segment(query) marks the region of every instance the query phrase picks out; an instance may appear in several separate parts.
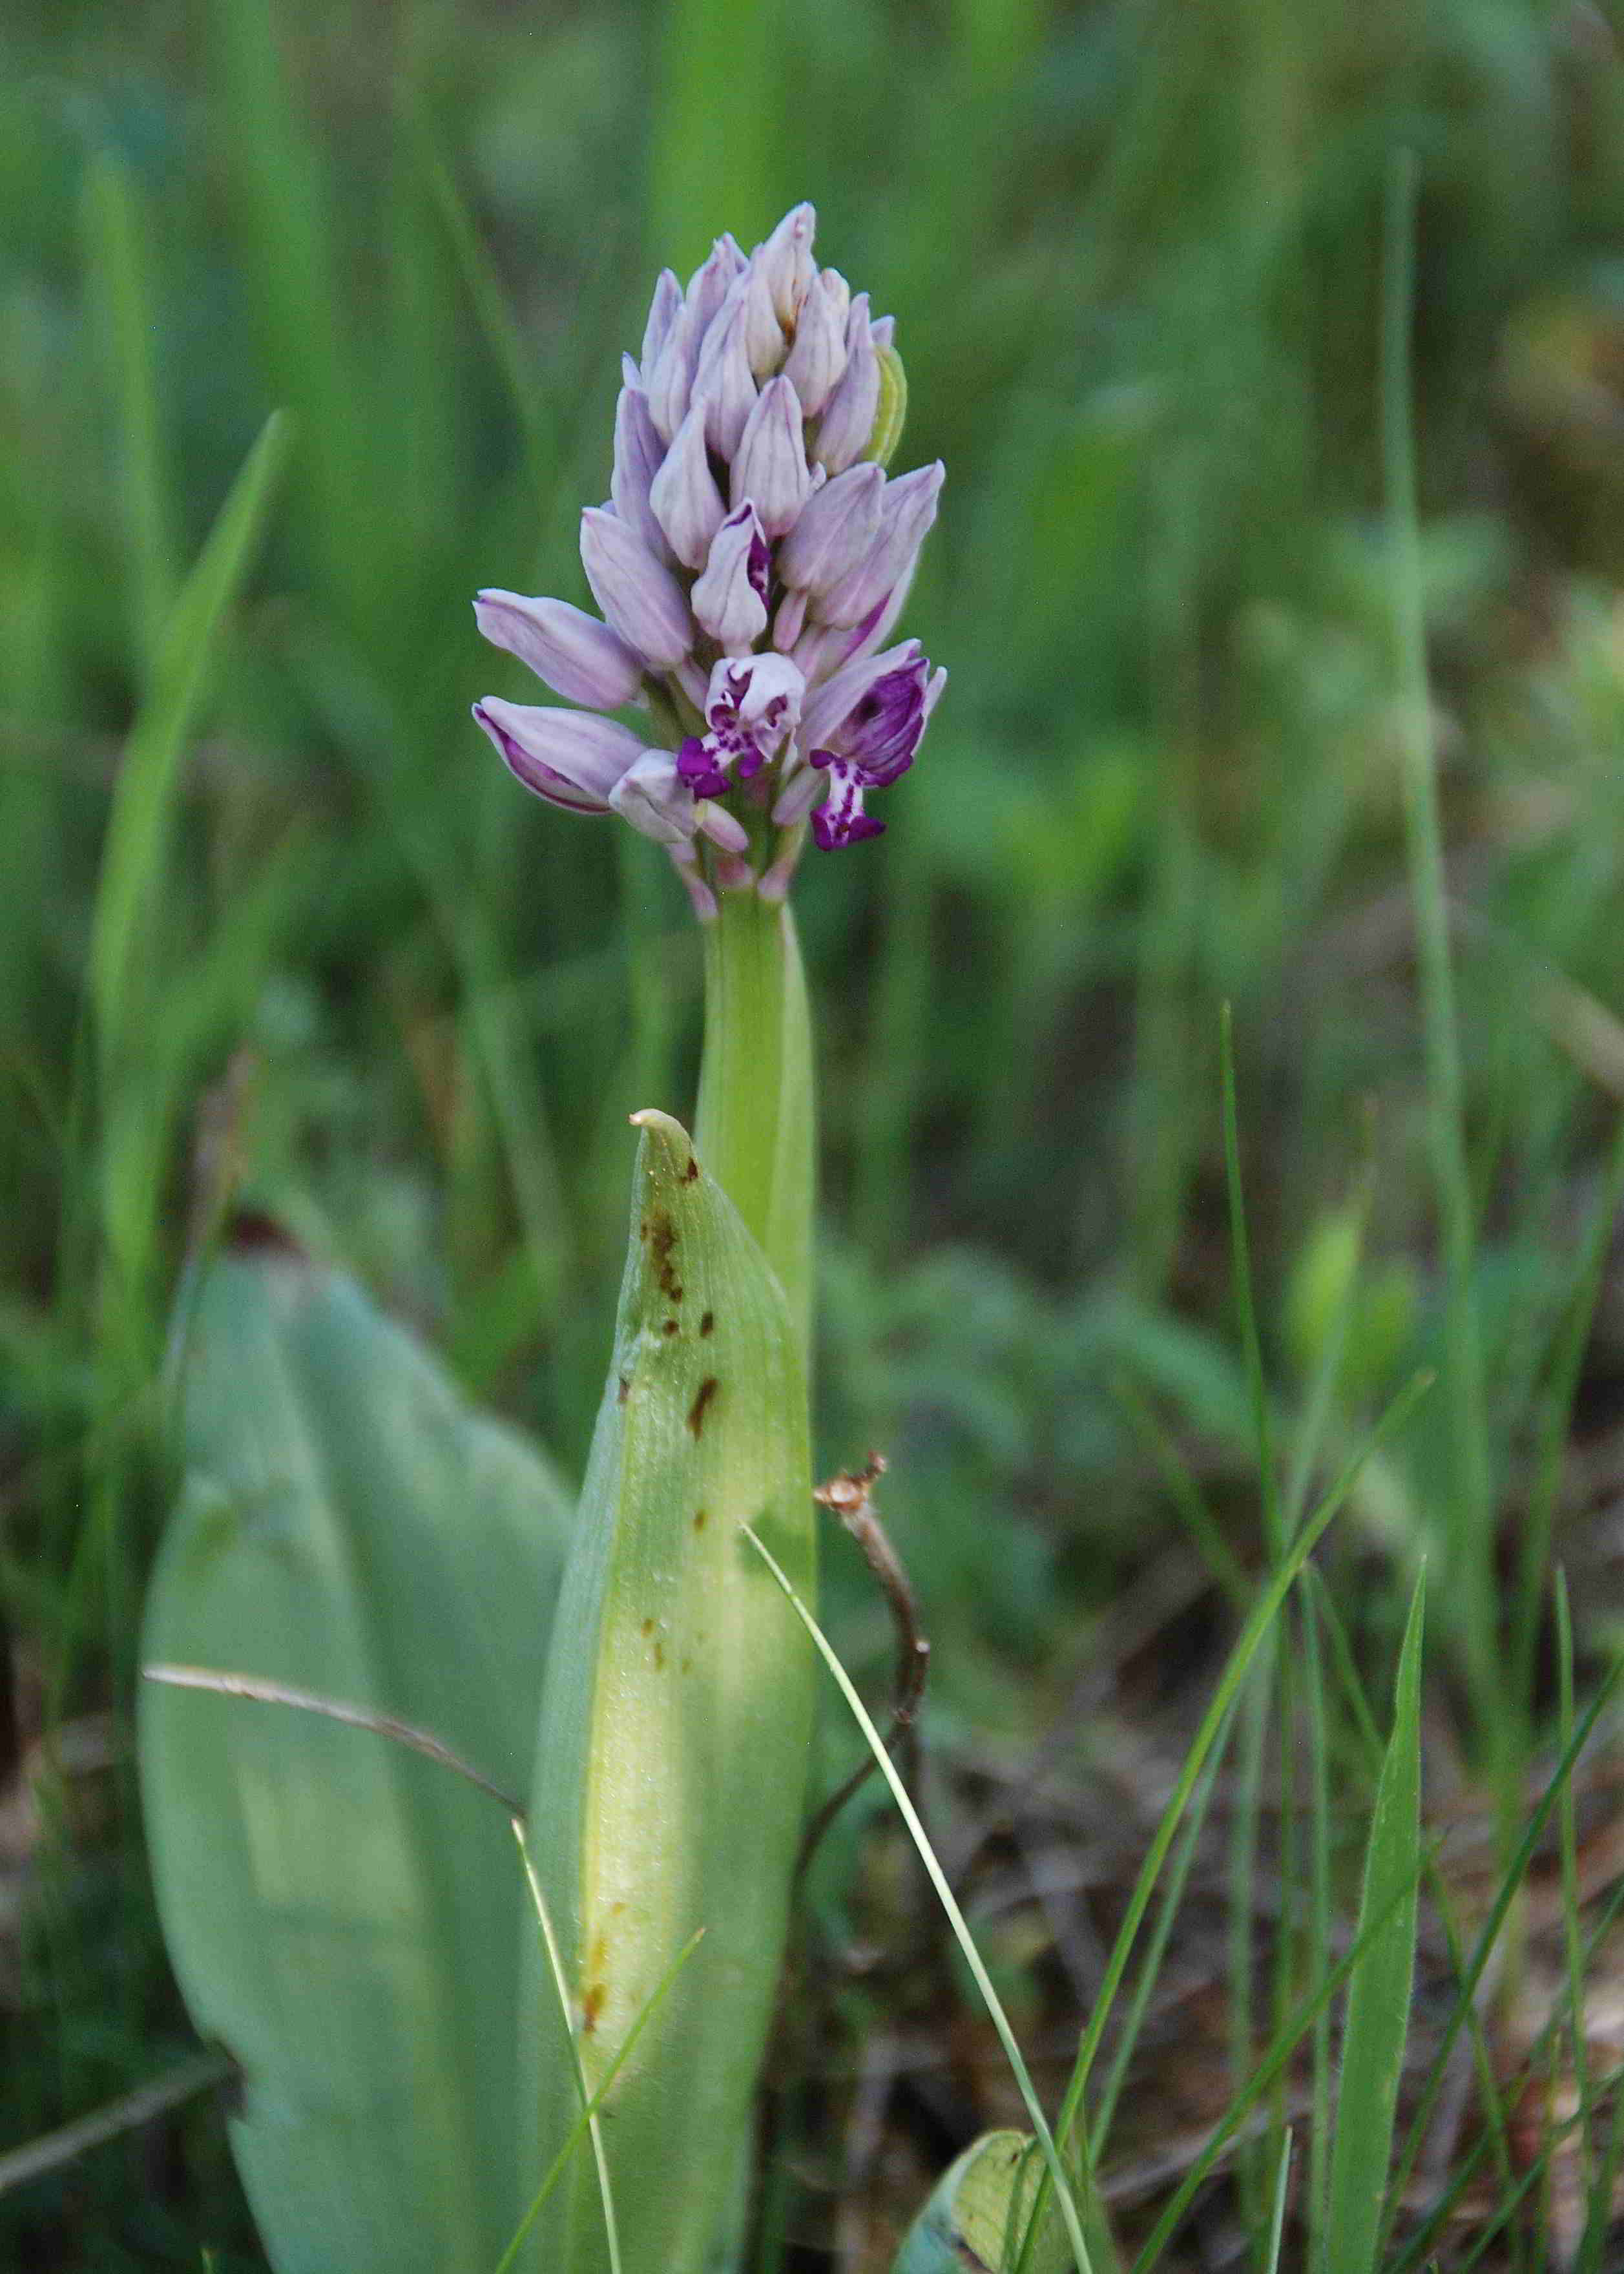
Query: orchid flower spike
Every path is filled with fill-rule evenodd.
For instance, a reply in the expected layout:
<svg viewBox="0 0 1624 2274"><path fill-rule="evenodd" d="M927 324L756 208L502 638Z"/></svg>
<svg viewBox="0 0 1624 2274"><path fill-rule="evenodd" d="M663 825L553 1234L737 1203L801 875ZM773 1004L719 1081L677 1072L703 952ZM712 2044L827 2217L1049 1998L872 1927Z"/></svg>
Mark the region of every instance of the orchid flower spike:
<svg viewBox="0 0 1624 2274"><path fill-rule="evenodd" d="M578 813L615 812L669 850L702 919L716 913L715 892L749 888L781 899L806 839L830 850L879 834L886 825L865 802L910 767L945 679L914 641L887 647L936 513L944 471L938 462L891 480L884 471L898 438L906 388L890 318L871 320L868 297L814 260L815 209L802 203L747 256L725 236L684 289L668 268L655 287L638 362L627 356L615 424L610 502L582 515L582 566L603 620L566 601L488 590L475 603L485 637L517 656L575 710L484 699L473 713L517 779L541 797ZM631 706L639 723L627 726L601 714Z"/></svg>

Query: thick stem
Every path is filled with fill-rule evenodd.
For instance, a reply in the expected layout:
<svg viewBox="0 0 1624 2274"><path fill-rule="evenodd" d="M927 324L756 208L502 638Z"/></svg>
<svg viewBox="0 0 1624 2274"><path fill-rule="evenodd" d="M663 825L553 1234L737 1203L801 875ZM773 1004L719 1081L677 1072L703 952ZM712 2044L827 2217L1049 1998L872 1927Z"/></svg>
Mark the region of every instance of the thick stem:
<svg viewBox="0 0 1624 2274"><path fill-rule="evenodd" d="M779 1277L805 1352L809 1337L815 1161L814 1102L809 1019L803 972L793 922L787 906L771 904L746 890L721 892L717 917L705 925L705 1029L695 1141L706 1169L726 1191Z"/></svg>

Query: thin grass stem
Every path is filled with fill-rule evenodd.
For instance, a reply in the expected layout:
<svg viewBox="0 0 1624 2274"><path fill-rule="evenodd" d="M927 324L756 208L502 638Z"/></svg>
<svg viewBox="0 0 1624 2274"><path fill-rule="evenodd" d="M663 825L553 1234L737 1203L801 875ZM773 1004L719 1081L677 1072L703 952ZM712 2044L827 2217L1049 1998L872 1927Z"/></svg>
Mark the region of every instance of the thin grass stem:
<svg viewBox="0 0 1624 2274"><path fill-rule="evenodd" d="M1070 2183L1013 2030L923 1826L881 1736L840 1661L787 1577L754 1529L747 1522L741 1527L801 1620L840 1690L883 1775L945 1913L1008 2059L1041 2150L1079 2274L1092 2274L1093 2265Z"/></svg>
<svg viewBox="0 0 1624 2274"><path fill-rule="evenodd" d="M600 2122L588 2084L580 2055L572 1999L560 1947L528 1845L523 1818L515 1812L511 1824L558 1999L583 2115L587 2120L595 2160L611 2274L621 2274L618 2225ZM674 1979L677 1968L673 1966L668 1979ZM538 2202L531 2215L539 2211L541 2202Z"/></svg>
<svg viewBox="0 0 1624 2274"><path fill-rule="evenodd" d="M1387 535L1397 662L1408 859L1421 986L1430 1150L1440 1223L1446 1276L1445 1381L1454 1455L1449 1551L1457 1637L1484 1732L1492 1739L1504 1719L1504 1692L1495 1675L1497 1621L1492 1569L1492 1495L1488 1455L1488 1425L1474 1286L1475 1219L1464 1130L1464 1091L1451 958L1438 780L1427 663L1412 410L1411 335L1415 281L1417 168L1413 153L1403 151L1393 161L1386 206L1380 403Z"/></svg>

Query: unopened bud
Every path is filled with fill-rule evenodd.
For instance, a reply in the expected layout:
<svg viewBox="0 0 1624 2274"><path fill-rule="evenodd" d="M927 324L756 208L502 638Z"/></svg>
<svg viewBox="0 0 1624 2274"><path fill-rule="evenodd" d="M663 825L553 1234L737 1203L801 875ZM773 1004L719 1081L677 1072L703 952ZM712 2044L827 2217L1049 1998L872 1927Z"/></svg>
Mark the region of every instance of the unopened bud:
<svg viewBox="0 0 1624 2274"><path fill-rule="evenodd" d="M615 709L632 701L643 689L644 661L612 629L568 603L553 599L533 599L494 589L480 592L474 604L478 629L490 643L516 656L566 700L599 710Z"/></svg>
<svg viewBox="0 0 1624 2274"><path fill-rule="evenodd" d="M703 566L714 537L727 511L710 471L705 436L705 407L702 402L693 403L650 490L650 505L677 559L692 570Z"/></svg>
<svg viewBox="0 0 1624 2274"><path fill-rule="evenodd" d="M658 670L672 670L687 656L693 644L694 628L687 597L674 576L658 561L628 525L602 508L588 508L582 516L581 553L588 581L606 620L628 644Z"/></svg>

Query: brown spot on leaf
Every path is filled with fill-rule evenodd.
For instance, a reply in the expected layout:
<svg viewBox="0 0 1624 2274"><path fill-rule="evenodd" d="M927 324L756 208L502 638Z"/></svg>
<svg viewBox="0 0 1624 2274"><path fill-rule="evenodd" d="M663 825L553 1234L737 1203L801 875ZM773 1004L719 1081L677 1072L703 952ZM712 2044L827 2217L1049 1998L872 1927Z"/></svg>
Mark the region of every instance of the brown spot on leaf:
<svg viewBox="0 0 1624 2274"><path fill-rule="evenodd" d="M702 1507L695 1511L693 1520L693 1527L695 1532L703 1531L708 1520L707 1510Z"/></svg>
<svg viewBox="0 0 1624 2274"><path fill-rule="evenodd" d="M690 1154L684 1174L685 1181L690 1183L697 1179L699 1173L699 1167L696 1158Z"/></svg>
<svg viewBox="0 0 1624 2274"><path fill-rule="evenodd" d="M617 1403L622 1406L628 1401L631 1387L631 1378L624 1374L618 1378Z"/></svg>
<svg viewBox="0 0 1624 2274"><path fill-rule="evenodd" d="M700 1321L699 1333L702 1338L708 1338L713 1331L715 1324L715 1315L713 1310L705 1310Z"/></svg>
<svg viewBox="0 0 1624 2274"><path fill-rule="evenodd" d="M698 1438L702 1433L709 1408L719 1387L718 1377L709 1376L701 1382L688 1416L688 1425L692 1434Z"/></svg>
<svg viewBox="0 0 1624 2274"><path fill-rule="evenodd" d="M654 1660L657 1669L663 1670L665 1663L665 1653L663 1642L658 1639L654 1643Z"/></svg>
<svg viewBox="0 0 1624 2274"><path fill-rule="evenodd" d="M664 1323L662 1331L665 1337L669 1337L676 1335L679 1331L679 1321L673 1318L666 1320Z"/></svg>
<svg viewBox="0 0 1624 2274"><path fill-rule="evenodd" d="M642 1623L641 1631L645 1638L652 1634L655 1623L651 1615L644 1618Z"/></svg>
<svg viewBox="0 0 1624 2274"><path fill-rule="evenodd" d="M583 1996L582 2008L583 2034L590 2035L594 2032L606 1997L606 1987L602 1982L594 1982L589 1985Z"/></svg>
<svg viewBox="0 0 1624 2274"><path fill-rule="evenodd" d="M683 1291L672 1261L678 1241L677 1231L670 1216L664 1210L657 1209L647 1221L646 1235L659 1288L673 1304L680 1304Z"/></svg>

